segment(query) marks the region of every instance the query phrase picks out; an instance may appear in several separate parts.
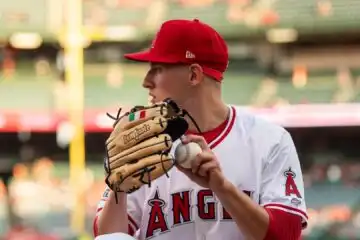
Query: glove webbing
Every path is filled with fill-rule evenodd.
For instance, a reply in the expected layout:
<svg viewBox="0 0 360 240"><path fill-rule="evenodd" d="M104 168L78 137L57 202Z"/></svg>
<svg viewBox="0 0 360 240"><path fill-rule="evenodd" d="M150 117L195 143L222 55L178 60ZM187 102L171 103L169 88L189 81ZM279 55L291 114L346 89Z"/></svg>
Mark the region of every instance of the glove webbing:
<svg viewBox="0 0 360 240"><path fill-rule="evenodd" d="M199 133L201 134L202 132L193 117L187 111L183 109L181 114L179 115L183 117L188 116L195 126L198 132ZM123 108L119 108L117 112L116 117L108 113L106 113L108 117L115 121L113 125L115 126L117 123L123 116L120 116L122 109ZM180 111L179 107L171 100L169 99L165 99L164 102L166 102L172 106L172 107L178 111ZM142 106L135 106L131 111L131 112L135 112L139 110L145 108Z"/></svg>

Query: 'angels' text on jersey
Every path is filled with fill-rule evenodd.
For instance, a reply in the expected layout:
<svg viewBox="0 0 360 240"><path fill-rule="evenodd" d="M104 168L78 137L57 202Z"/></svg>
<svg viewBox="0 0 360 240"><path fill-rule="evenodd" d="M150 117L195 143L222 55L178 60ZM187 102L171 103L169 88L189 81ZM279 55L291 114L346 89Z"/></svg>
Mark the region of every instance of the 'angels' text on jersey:
<svg viewBox="0 0 360 240"><path fill-rule="evenodd" d="M209 189L202 189L196 192L192 191L184 191L171 194L170 203L168 203L159 197L159 190L155 191L154 197L148 200L149 210L149 219L146 232L146 238L151 238L156 232L165 233L172 228L193 222L195 218L198 218L205 221L218 221L216 220L226 221L233 220L224 207L218 209L217 205L220 203L215 198L214 193ZM167 205L171 205L171 211L172 219L168 219L168 214L166 214L165 208ZM247 191L243 192L250 197L252 192ZM191 199L197 199L197 203L193 205Z"/></svg>

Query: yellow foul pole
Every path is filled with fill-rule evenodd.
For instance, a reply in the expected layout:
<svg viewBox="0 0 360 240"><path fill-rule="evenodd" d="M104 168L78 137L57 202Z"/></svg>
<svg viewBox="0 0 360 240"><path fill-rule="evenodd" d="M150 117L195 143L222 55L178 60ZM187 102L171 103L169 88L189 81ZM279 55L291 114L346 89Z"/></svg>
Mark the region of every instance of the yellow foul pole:
<svg viewBox="0 0 360 240"><path fill-rule="evenodd" d="M69 104L69 113L70 121L74 128L74 136L70 144L69 156L70 166L70 183L73 189L75 196L75 206L71 214L71 227L74 232L80 234L84 232L85 226L84 186L82 184L85 171L84 122L83 116L84 108L84 94L83 59L82 10L82 0L65 0L65 12L66 20L64 41L66 68L66 77L69 96L68 100Z"/></svg>

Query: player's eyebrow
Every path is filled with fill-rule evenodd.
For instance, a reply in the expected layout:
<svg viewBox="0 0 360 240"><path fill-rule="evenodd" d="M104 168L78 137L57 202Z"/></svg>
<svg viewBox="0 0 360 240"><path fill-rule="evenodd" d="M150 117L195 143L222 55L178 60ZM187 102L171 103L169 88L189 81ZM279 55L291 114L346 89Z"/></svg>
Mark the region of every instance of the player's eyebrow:
<svg viewBox="0 0 360 240"><path fill-rule="evenodd" d="M163 67L163 64L157 63L150 63L150 68L154 68Z"/></svg>
<svg viewBox="0 0 360 240"><path fill-rule="evenodd" d="M159 63L153 64L154 63L150 64L149 72L153 72L157 70L163 69L165 67L161 64L157 64Z"/></svg>

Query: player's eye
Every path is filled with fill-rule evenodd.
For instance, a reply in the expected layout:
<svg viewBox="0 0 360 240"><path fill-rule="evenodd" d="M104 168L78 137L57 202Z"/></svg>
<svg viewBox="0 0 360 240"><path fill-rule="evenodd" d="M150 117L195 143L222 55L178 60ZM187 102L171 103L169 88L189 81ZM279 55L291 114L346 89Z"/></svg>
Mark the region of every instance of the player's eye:
<svg viewBox="0 0 360 240"><path fill-rule="evenodd" d="M161 73L162 69L159 67L154 67L152 68L151 68L149 72L151 73L149 74L157 74Z"/></svg>

